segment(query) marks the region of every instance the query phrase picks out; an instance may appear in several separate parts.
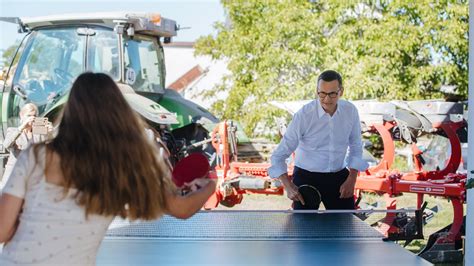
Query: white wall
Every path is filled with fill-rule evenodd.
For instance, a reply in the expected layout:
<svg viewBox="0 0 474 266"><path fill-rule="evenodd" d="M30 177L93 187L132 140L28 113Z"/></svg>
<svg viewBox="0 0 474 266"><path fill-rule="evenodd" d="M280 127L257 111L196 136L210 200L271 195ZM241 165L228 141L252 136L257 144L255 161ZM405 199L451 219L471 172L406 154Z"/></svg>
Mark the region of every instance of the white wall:
<svg viewBox="0 0 474 266"><path fill-rule="evenodd" d="M167 75L166 73L166 86L168 86L191 69L197 65L199 65L206 73L188 86L184 91L183 96L187 99L191 100L205 108L209 108L217 99L225 99L228 93L222 92L218 93L216 98L206 98L202 96L203 92L213 89L217 84L221 83L223 77L229 73L226 62L222 60L211 60L211 56L200 56L194 57L194 48L172 47L165 47L164 49Z"/></svg>

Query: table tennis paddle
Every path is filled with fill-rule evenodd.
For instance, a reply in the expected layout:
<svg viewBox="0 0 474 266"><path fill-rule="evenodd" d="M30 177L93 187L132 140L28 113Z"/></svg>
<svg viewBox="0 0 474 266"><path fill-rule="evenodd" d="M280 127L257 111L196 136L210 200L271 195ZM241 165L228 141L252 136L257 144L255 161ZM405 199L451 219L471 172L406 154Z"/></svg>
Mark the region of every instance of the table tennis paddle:
<svg viewBox="0 0 474 266"><path fill-rule="evenodd" d="M177 162L172 172L172 177L173 181L177 187L182 187L186 183L191 183L194 179L199 178L203 178L208 176L210 170L210 166L207 157L200 153L193 153L188 156L184 158Z"/></svg>
<svg viewBox="0 0 474 266"><path fill-rule="evenodd" d="M318 189L317 189L313 186L306 184L305 184L298 187L298 191L302 196L305 203L304 206L301 202L297 201L294 201L293 208L296 209L317 210L319 207L321 200L321 195Z"/></svg>

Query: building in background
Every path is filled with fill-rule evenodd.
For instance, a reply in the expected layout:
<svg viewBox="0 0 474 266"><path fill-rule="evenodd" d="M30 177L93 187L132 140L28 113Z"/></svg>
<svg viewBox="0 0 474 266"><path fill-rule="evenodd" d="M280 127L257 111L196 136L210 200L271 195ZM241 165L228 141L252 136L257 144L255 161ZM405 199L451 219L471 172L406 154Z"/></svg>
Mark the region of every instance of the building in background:
<svg viewBox="0 0 474 266"><path fill-rule="evenodd" d="M164 45L166 72L166 87L173 89L180 93L184 98L188 99L205 108L209 109L215 101L226 98L227 92L219 92L213 97L206 97L204 94L214 88L222 82L224 76L230 74L227 68L227 62L220 60L214 60L209 56L195 56L194 42L176 42Z"/></svg>

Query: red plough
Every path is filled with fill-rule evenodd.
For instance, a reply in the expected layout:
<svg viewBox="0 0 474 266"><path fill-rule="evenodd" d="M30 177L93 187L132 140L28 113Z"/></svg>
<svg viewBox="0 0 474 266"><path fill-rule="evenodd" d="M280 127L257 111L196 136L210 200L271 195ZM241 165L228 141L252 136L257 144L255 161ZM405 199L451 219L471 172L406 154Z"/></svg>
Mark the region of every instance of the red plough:
<svg viewBox="0 0 474 266"><path fill-rule="evenodd" d="M443 197L451 201L454 212L452 225L444 231L430 237L430 241L421 255L434 262L442 254L443 261L456 261L460 254L458 248L462 236L464 216L463 208L466 198L466 174L456 172L462 160L460 134L467 124L463 118L463 104L434 101L402 102L383 103L372 101L354 101L359 110L363 132L369 134L378 134L382 139L384 149L382 158L378 164L361 173L356 181L356 200L360 201L361 191L375 192L385 197L387 210L396 209L396 197L406 193L417 193L416 209L423 209L424 195ZM224 121L217 126L212 133L212 144L216 151L217 157L216 171L218 178L219 188L206 204L205 209L213 209L220 204L231 207L242 202L244 194L254 194L283 195L284 190L280 182L269 178L268 173L269 163L245 163L237 161L237 152L236 129L230 121ZM429 134L435 134L449 138L450 156L442 169L430 170L423 170L425 162L422 152L416 144L418 137ZM409 224L401 228L399 219L404 219L393 213L387 213L378 229L390 239L409 240L423 237L421 230L407 230ZM395 141L403 141L411 146L414 171L402 173L392 168L395 156ZM291 177L293 167L290 163L288 171Z"/></svg>

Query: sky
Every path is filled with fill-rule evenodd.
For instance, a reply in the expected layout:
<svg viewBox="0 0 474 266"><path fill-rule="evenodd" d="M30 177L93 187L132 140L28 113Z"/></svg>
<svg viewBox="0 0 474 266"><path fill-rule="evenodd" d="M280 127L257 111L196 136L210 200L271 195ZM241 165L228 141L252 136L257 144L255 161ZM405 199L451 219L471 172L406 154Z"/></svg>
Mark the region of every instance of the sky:
<svg viewBox="0 0 474 266"><path fill-rule="evenodd" d="M160 13L163 17L175 20L182 27L190 27L190 29L184 29L178 32L178 36L172 39L174 41L195 41L199 36L216 33L212 25L218 21L225 21L224 11L219 0L150 0L146 1L142 0L133 1L113 0L84 0L80 1L56 0L0 0L0 17L26 17L76 13L121 11L140 12L155 12ZM5 49L14 44L16 40L20 40L24 35L17 33L17 25L0 21L0 50Z"/></svg>

